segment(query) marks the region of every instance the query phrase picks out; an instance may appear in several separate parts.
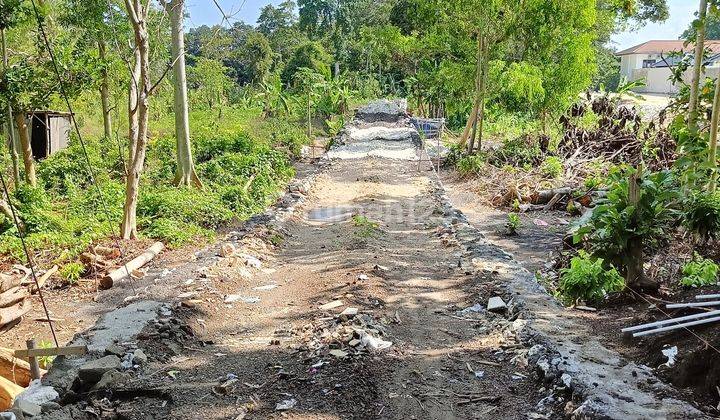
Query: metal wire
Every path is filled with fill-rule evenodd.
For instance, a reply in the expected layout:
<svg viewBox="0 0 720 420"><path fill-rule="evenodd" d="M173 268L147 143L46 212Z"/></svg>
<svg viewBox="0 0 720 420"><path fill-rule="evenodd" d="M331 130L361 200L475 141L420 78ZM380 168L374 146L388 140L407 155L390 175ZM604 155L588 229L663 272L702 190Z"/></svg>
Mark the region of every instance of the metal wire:
<svg viewBox="0 0 720 420"><path fill-rule="evenodd" d="M0 182L1 184L13 217L13 221L18 231L18 235L21 241L22 247L26 257L31 273L32 278L35 285L47 319L52 336L56 346L59 347L59 343L54 328L42 291L37 278L31 255L26 244L24 231L21 227L18 217L12 202L3 171L0 170Z"/></svg>

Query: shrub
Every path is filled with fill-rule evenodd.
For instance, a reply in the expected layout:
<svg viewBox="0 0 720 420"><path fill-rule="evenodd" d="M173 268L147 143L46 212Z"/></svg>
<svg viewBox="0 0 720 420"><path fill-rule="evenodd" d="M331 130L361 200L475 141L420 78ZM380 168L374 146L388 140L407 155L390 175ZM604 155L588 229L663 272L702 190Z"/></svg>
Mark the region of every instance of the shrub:
<svg viewBox="0 0 720 420"><path fill-rule="evenodd" d="M82 263L76 262L72 262L67 264L66 264L60 269L59 273L62 278L69 284L73 284L77 283L80 278L85 271L85 267Z"/></svg>
<svg viewBox="0 0 720 420"><path fill-rule="evenodd" d="M521 221L517 213L509 213L507 217L508 220L505 226L508 235L516 235L518 230L521 225Z"/></svg>
<svg viewBox="0 0 720 420"><path fill-rule="evenodd" d="M147 219L165 218L188 223L193 223L208 228L215 228L233 219L233 213L223 203L218 194L192 188L175 188L169 187L152 189L148 188L141 192L137 209L139 217ZM151 223L143 223L144 226Z"/></svg>
<svg viewBox="0 0 720 420"><path fill-rule="evenodd" d="M375 236L379 230L379 223L372 221L366 217L361 215L352 215L352 223L356 229L354 233L357 236L363 238L367 238Z"/></svg>
<svg viewBox="0 0 720 420"><path fill-rule="evenodd" d="M677 221L678 194L674 178L668 170L644 175L640 184L640 200L636 206L628 204L628 185L627 174L622 172L615 173L609 184L614 186L607 194L607 198L600 202L589 216L581 218L571 231L576 243L586 239L592 253L617 265L625 264L628 253L628 243L633 239L642 238L646 245L654 246L665 236L665 232Z"/></svg>
<svg viewBox="0 0 720 420"><path fill-rule="evenodd" d="M152 221L146 228L143 233L148 236L162 241L171 247L178 247L198 238L212 239L214 236L214 232L203 228L195 224L166 218L159 218Z"/></svg>
<svg viewBox="0 0 720 420"><path fill-rule="evenodd" d="M485 164L485 156L478 154L476 155L471 155L462 157L457 160L456 164L456 168L459 173L464 176L475 175L481 172Z"/></svg>
<svg viewBox="0 0 720 420"><path fill-rule="evenodd" d="M491 154L489 161L496 166L500 166L507 164L518 167L522 167L526 165L531 166L536 165L539 161L542 154L537 139L529 135L525 135L504 141L502 146Z"/></svg>
<svg viewBox="0 0 720 420"><path fill-rule="evenodd" d="M561 270L561 275L558 287L559 292L568 302L574 302L581 299L590 302L596 302L605 298L609 293L622 291L625 285L624 280L615 268L610 268L608 271L604 266L604 260L600 258L593 258L583 251L580 251L579 255L571 259L570 267Z"/></svg>
<svg viewBox="0 0 720 420"><path fill-rule="evenodd" d="M685 264L682 269L683 276L679 283L684 286L695 287L703 286L715 285L717 282L719 267L714 261L704 258L697 253L695 253L693 259Z"/></svg>
<svg viewBox="0 0 720 420"><path fill-rule="evenodd" d="M548 156L543 162L540 167L540 171L545 177L553 179L560 177L564 172L564 168L562 162L559 157L553 156Z"/></svg>
<svg viewBox="0 0 720 420"><path fill-rule="evenodd" d="M700 193L693 195L688 201L685 206L686 210L684 214L684 223L688 229L704 241L706 241L711 238L715 238L720 229L720 193L716 192L711 194Z"/></svg>

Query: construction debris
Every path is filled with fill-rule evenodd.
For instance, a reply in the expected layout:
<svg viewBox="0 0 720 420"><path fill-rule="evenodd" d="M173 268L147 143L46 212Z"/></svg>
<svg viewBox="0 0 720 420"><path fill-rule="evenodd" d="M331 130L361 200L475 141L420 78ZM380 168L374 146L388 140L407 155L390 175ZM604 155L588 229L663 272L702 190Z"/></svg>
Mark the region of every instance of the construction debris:
<svg viewBox="0 0 720 420"><path fill-rule="evenodd" d="M507 305L503 300L501 297L495 296L496 297L492 297L488 300L487 309L488 311L499 312L501 312L507 309Z"/></svg>
<svg viewBox="0 0 720 420"><path fill-rule="evenodd" d="M340 300L335 300L320 306L319 307L320 310L330 310L344 305L344 303Z"/></svg>

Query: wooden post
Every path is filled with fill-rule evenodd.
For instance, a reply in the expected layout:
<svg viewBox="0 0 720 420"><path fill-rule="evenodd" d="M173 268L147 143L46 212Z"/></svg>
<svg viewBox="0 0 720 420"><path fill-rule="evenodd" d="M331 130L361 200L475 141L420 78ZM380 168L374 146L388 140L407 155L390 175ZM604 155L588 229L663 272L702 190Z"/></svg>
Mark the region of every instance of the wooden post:
<svg viewBox="0 0 720 420"><path fill-rule="evenodd" d="M28 359L30 366L31 373L31 377L33 380L41 378L39 364L37 358L33 356L29 356ZM26 342L28 350L36 349L35 339L28 339Z"/></svg>

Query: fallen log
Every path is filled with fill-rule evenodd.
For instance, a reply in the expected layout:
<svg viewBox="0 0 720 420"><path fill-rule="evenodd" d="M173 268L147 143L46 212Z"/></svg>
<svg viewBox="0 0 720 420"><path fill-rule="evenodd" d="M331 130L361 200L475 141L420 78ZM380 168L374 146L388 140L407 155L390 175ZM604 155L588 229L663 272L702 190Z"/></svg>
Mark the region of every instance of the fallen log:
<svg viewBox="0 0 720 420"><path fill-rule="evenodd" d="M0 308L8 307L16 304L24 300L28 296L27 291L25 288L18 286L1 293L0 294Z"/></svg>
<svg viewBox="0 0 720 420"><path fill-rule="evenodd" d="M0 348L0 376L3 377L20 386L27 387L32 379L31 377L30 364L25 360L15 357L12 350L8 349ZM47 372L42 369L40 372L41 376Z"/></svg>
<svg viewBox="0 0 720 420"><path fill-rule="evenodd" d="M98 245L93 248L95 254L102 256L109 259L114 259L120 256L120 252L118 249L100 245Z"/></svg>
<svg viewBox="0 0 720 420"><path fill-rule="evenodd" d="M128 277L129 274L143 266L156 257L164 248L164 244L161 242L156 242L142 254L119 268L114 270L100 280L100 288L107 289L113 287L114 283L124 278Z"/></svg>
<svg viewBox="0 0 720 420"><path fill-rule="evenodd" d="M528 198L528 201L532 204L546 204L551 200L557 195L568 195L572 193L572 187L562 187L560 188L556 188L545 190L541 190L533 192Z"/></svg>
<svg viewBox="0 0 720 420"><path fill-rule="evenodd" d="M2 326L20 318L31 310L31 302L28 300L24 300L20 302L8 307L0 308L0 326Z"/></svg>
<svg viewBox="0 0 720 420"><path fill-rule="evenodd" d="M38 292L38 285L41 289L49 278L53 274L58 271L58 267L59 266L55 265L43 274L37 278L37 285L33 284L30 285L30 292L33 294Z"/></svg>
<svg viewBox="0 0 720 420"><path fill-rule="evenodd" d="M21 277L0 273L0 293L7 291L21 285L22 279Z"/></svg>
<svg viewBox="0 0 720 420"><path fill-rule="evenodd" d="M3 377L0 377L0 411L4 411L10 409L13 405L15 398L25 389L18 385Z"/></svg>

